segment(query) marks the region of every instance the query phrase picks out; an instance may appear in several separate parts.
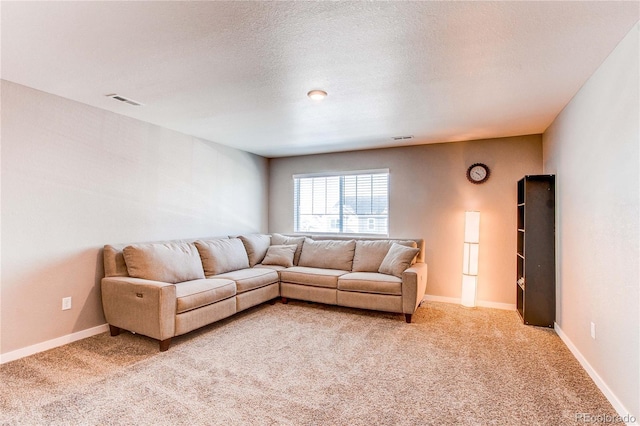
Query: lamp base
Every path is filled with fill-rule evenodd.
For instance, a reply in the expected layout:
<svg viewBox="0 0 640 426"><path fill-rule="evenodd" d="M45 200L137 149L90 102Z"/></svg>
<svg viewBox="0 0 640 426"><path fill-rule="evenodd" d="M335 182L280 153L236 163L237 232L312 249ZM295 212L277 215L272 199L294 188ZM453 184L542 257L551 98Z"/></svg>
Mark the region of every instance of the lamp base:
<svg viewBox="0 0 640 426"><path fill-rule="evenodd" d="M463 274L462 286L461 301L461 305L467 307L472 308L476 306L477 276Z"/></svg>

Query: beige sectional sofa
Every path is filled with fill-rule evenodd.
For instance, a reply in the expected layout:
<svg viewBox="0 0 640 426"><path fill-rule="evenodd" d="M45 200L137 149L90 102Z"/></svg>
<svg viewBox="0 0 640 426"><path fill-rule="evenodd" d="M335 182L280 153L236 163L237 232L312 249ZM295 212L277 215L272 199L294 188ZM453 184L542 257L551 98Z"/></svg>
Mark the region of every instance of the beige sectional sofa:
<svg viewBox="0 0 640 426"><path fill-rule="evenodd" d="M168 350L172 338L227 317L250 307L281 297L285 304L289 298L357 308L403 313L408 323L421 301L426 287L427 267L424 261L423 239L405 240L251 234L243 236L170 241L125 245L106 245L103 252L105 276L102 280L102 300L105 317L114 336L124 329L160 340L160 351Z"/></svg>

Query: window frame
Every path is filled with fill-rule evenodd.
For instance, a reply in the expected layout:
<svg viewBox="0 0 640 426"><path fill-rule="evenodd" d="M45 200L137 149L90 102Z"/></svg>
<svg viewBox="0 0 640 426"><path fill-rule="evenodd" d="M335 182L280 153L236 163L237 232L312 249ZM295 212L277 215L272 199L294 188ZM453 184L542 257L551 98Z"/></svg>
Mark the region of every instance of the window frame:
<svg viewBox="0 0 640 426"><path fill-rule="evenodd" d="M293 191L293 215L294 229L293 234L304 235L314 234L319 235L354 236L389 237L390 215L391 211L390 206L390 187L391 175L388 168L382 168L380 169L373 169L308 173L292 175ZM371 175L375 174L386 174L387 179L386 194L386 205L387 209L386 220L386 233L348 232L335 232L327 231L323 232L315 231L299 231L296 229L299 224L299 188L296 189L296 179L325 177L323 178L336 177L340 178L341 185L340 192L342 198L344 190L343 186L344 182L343 177L358 175ZM343 203L340 203L339 216L338 221L342 230L344 221ZM295 196L298 191L298 197ZM367 218L370 220L376 218Z"/></svg>

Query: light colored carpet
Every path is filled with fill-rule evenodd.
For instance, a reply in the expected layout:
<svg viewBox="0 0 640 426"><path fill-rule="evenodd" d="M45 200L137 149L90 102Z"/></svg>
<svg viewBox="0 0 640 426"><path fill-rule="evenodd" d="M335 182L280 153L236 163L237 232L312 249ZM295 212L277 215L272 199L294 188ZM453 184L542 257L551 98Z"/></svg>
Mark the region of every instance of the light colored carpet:
<svg viewBox="0 0 640 426"><path fill-rule="evenodd" d="M159 354L156 341L127 333L112 338L106 333L0 366L0 424L54 424L147 425L212 424L450 425L479 424L514 425L576 425L576 413L616 416L612 407L552 330L523 326L515 312L480 308L466 309L456 305L429 302L415 313L413 324L406 324L400 315L297 302L262 305L175 339L169 351Z"/></svg>

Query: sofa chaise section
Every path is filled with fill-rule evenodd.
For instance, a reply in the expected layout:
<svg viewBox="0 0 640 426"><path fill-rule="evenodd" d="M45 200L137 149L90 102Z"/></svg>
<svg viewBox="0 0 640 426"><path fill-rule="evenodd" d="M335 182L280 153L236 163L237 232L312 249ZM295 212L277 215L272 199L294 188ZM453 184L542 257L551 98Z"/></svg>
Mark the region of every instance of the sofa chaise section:
<svg viewBox="0 0 640 426"><path fill-rule="evenodd" d="M121 329L145 335L158 340L161 352L168 349L172 338L230 316L243 309L277 298L279 294L279 278L277 272L269 269L249 268L248 256L240 239L216 238L203 240L180 240L124 246L106 245L104 249L105 276L102 280L103 309L112 335L118 335Z"/></svg>

